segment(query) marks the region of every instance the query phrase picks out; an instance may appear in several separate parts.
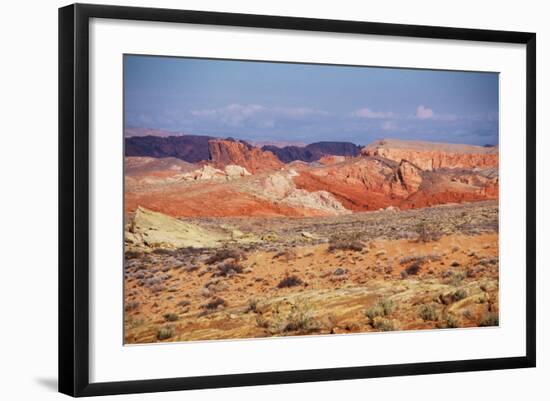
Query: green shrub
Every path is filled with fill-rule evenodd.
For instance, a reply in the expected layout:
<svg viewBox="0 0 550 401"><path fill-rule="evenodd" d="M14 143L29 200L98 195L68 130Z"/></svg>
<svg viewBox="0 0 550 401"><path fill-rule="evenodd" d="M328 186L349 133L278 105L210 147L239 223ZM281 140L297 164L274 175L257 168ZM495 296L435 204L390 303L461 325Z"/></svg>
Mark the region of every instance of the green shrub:
<svg viewBox="0 0 550 401"><path fill-rule="evenodd" d="M498 313L488 312L483 317L479 323L479 326L482 327L499 326L499 317Z"/></svg>
<svg viewBox="0 0 550 401"><path fill-rule="evenodd" d="M463 289L459 289L454 292L452 296L453 301L456 302L461 300L467 297L468 296L467 292Z"/></svg>
<svg viewBox="0 0 550 401"><path fill-rule="evenodd" d="M227 304L225 300L219 297L216 297L211 301L203 305L202 308L206 310L215 310L219 308L221 306L226 306Z"/></svg>
<svg viewBox="0 0 550 401"><path fill-rule="evenodd" d="M446 323L448 328L455 328L459 327L459 320L456 316L452 314L448 314L447 316Z"/></svg>
<svg viewBox="0 0 550 401"><path fill-rule="evenodd" d="M317 322L313 317L311 305L306 302L299 302L292 305L291 310L287 318L287 321L284 327L283 332L296 331L304 333L312 332L318 330L319 326Z"/></svg>
<svg viewBox="0 0 550 401"><path fill-rule="evenodd" d="M164 326L166 327L161 327L157 332L157 339L160 340L164 340L173 337L173 336L175 333L174 328L169 326Z"/></svg>
<svg viewBox="0 0 550 401"><path fill-rule="evenodd" d="M423 304L425 305L422 305L419 311L419 316L425 321L437 321L438 319L438 314L435 307L432 305Z"/></svg>
<svg viewBox="0 0 550 401"><path fill-rule="evenodd" d="M209 265L223 261L227 259L231 259L240 260L241 255L240 254L237 250L231 249L221 249L217 251L204 262Z"/></svg>
<svg viewBox="0 0 550 401"><path fill-rule="evenodd" d="M175 313L165 313L163 316L163 318L167 321L171 322L179 320L179 315Z"/></svg>
<svg viewBox="0 0 550 401"><path fill-rule="evenodd" d="M217 271L211 276L216 277L220 276L224 277L231 276L235 274L238 274L243 272L243 267L238 262L234 261L228 261L217 266Z"/></svg>
<svg viewBox="0 0 550 401"><path fill-rule="evenodd" d="M394 321L380 317L378 317L374 319L373 323L373 327L378 330L383 331L394 331L395 329Z"/></svg>

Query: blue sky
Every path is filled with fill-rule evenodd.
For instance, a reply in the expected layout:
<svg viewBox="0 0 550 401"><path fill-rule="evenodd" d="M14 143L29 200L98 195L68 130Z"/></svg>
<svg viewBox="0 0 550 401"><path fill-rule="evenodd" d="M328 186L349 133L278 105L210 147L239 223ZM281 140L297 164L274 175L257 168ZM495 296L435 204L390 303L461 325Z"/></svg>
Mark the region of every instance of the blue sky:
<svg viewBox="0 0 550 401"><path fill-rule="evenodd" d="M314 142L323 140L348 141L363 145L381 138L394 138L476 144L498 144L498 73L482 73L362 67L354 67L161 57L128 55L124 57L125 126L166 130L200 135L227 136L251 140Z"/></svg>

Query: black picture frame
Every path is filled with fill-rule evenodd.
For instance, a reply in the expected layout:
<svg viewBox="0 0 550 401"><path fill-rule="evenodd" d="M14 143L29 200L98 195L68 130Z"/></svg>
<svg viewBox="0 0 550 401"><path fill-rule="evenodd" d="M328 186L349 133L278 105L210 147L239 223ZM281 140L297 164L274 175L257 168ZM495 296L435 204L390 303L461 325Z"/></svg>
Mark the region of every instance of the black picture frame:
<svg viewBox="0 0 550 401"><path fill-rule="evenodd" d="M536 235L535 165L536 125L536 33L393 24L259 15L98 5L74 4L59 9L59 344L59 391L72 396L84 396L165 391L351 379L534 367L536 363L536 262L535 257ZM150 21L227 26L394 36L525 44L526 48L526 145L527 154L526 199L527 204L526 225L526 355L518 357L445 361L374 366L359 366L339 368L269 372L114 382L90 383L89 376L89 193L89 99L89 22L91 18Z"/></svg>

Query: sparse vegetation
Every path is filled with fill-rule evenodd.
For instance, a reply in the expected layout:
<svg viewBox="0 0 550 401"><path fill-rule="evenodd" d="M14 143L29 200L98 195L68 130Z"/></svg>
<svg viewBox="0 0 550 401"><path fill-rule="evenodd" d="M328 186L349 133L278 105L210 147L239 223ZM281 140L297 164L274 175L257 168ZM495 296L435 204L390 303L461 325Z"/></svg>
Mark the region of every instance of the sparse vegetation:
<svg viewBox="0 0 550 401"><path fill-rule="evenodd" d="M214 299L207 303L202 306L203 308L204 309L209 311L218 309L219 307L223 307L227 305L226 301L219 297L214 298Z"/></svg>
<svg viewBox="0 0 550 401"><path fill-rule="evenodd" d="M393 321L389 319L387 319L380 317L376 317L373 321L372 326L376 329L382 331L393 331L395 330L395 326Z"/></svg>
<svg viewBox="0 0 550 401"><path fill-rule="evenodd" d="M447 315L446 324L448 328L455 328L459 327L459 319L453 314L449 314Z"/></svg>
<svg viewBox="0 0 550 401"><path fill-rule="evenodd" d="M256 298L252 298L248 300L248 303L247 308L245 312L246 313L252 312L255 313L258 311L258 301Z"/></svg>
<svg viewBox="0 0 550 401"><path fill-rule="evenodd" d="M338 240L336 241L331 241L329 245L328 251L330 252L341 251L353 251L358 252L362 251L364 247L362 243L358 241L346 241Z"/></svg>
<svg viewBox="0 0 550 401"><path fill-rule="evenodd" d="M224 249L217 250L214 254L209 257L205 262L208 265L210 265L227 260L228 259L240 260L241 256L241 255L237 250L224 248Z"/></svg>
<svg viewBox="0 0 550 401"><path fill-rule="evenodd" d="M365 315L372 321L377 317L381 317L390 315L394 310L395 306L393 301L389 299L379 299L376 305L366 310Z"/></svg>
<svg viewBox="0 0 550 401"><path fill-rule="evenodd" d="M179 315L175 313L165 313L163 316L164 319L169 322L173 322L179 320Z"/></svg>
<svg viewBox="0 0 550 401"><path fill-rule="evenodd" d="M136 301L130 301L125 304L125 311L127 312L135 310L140 306L140 302Z"/></svg>
<svg viewBox="0 0 550 401"><path fill-rule="evenodd" d="M231 260L233 261L228 261L217 266L217 271L214 272L213 277L217 277L220 276L225 277L244 272L243 271L243 267L238 262Z"/></svg>
<svg viewBox="0 0 550 401"><path fill-rule="evenodd" d="M124 265L125 285L125 343L140 343L154 341L189 341L220 338L246 338L320 333L325 334L481 326L491 326L498 323L499 297L497 245L498 216L496 203L472 203L459 205L402 211L366 213L306 219L295 219L254 217L223 220L216 217L192 217L181 220L225 235L235 228L256 239L253 244L240 243L233 238L227 242L221 241L221 248L181 248L174 252L154 252L152 248L127 254ZM439 242L417 242L416 224L421 220L428 228L444 235ZM276 242L260 241L269 230L278 234ZM304 240L303 230L312 234L312 239ZM310 304L304 306L300 300L307 299ZM458 245L462 248L453 252L453 247ZM126 242L133 252L134 244Z"/></svg>
<svg viewBox="0 0 550 401"><path fill-rule="evenodd" d="M421 264L416 262L410 265L404 270L407 274L408 275L417 275L421 268Z"/></svg>
<svg viewBox="0 0 550 401"><path fill-rule="evenodd" d="M303 284L303 282L300 278L295 275L287 275L278 283L277 288L285 288L297 286Z"/></svg>
<svg viewBox="0 0 550 401"><path fill-rule="evenodd" d="M425 304L420 307L419 312L419 316L425 321L437 321L438 319L438 314L436 309L433 305Z"/></svg>
<svg viewBox="0 0 550 401"><path fill-rule="evenodd" d="M467 297L468 296L467 292L463 289L459 289L454 292L452 296L453 301L456 302L461 300Z"/></svg>
<svg viewBox="0 0 550 401"><path fill-rule="evenodd" d="M436 253L430 253L432 254L416 255L410 255L402 258L399 262L402 265L413 263L423 264L429 262L435 261L439 261L441 259L441 255Z"/></svg>
<svg viewBox="0 0 550 401"><path fill-rule="evenodd" d="M296 303L292 306L285 325L283 331L286 332L293 331L300 332L305 334L319 329L319 325L317 321L313 318L313 311L311 305L305 301L301 301Z"/></svg>
<svg viewBox="0 0 550 401"><path fill-rule="evenodd" d="M482 327L499 326L499 317L498 313L491 312L487 312L482 318L479 323L479 326Z"/></svg>
<svg viewBox="0 0 550 401"><path fill-rule="evenodd" d="M425 243L440 240L438 239L442 236L437 232L429 225L424 222L416 224L415 230L417 235L417 241Z"/></svg>
<svg viewBox="0 0 550 401"><path fill-rule="evenodd" d="M269 328L269 322L265 317L261 315L257 315L255 321L256 319L256 323L257 327L265 329Z"/></svg>
<svg viewBox="0 0 550 401"><path fill-rule="evenodd" d="M175 333L175 331L173 327L169 326L165 326L160 328L159 328L157 332L157 339L161 341L164 340L171 338Z"/></svg>
<svg viewBox="0 0 550 401"><path fill-rule="evenodd" d="M287 262L288 262L297 258L296 252L293 250L285 250L277 253L273 256L273 259L281 259Z"/></svg>

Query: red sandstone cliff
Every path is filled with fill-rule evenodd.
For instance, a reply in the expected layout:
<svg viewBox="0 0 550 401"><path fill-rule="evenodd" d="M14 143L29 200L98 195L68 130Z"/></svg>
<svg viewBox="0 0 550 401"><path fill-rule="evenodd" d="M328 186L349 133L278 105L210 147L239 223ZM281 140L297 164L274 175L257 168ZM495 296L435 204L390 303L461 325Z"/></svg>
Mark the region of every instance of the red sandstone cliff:
<svg viewBox="0 0 550 401"><path fill-rule="evenodd" d="M361 154L364 156L378 156L398 162L402 160L406 160L414 164L424 170L434 170L442 168L472 168L484 169L498 166L499 161L498 148L494 147L485 147L469 145L445 144L441 143L397 140L393 139L378 141L362 149Z"/></svg>
<svg viewBox="0 0 550 401"><path fill-rule="evenodd" d="M261 149L242 142L227 140L210 140L208 144L209 146L210 159L217 168L222 168L228 165L237 165L245 168L252 173L267 171L278 169L284 165L271 151L262 151Z"/></svg>
<svg viewBox="0 0 550 401"><path fill-rule="evenodd" d="M398 164L392 161L378 157L360 157L338 164L302 170L293 179L297 187L310 191L324 190L332 193L345 208L355 211L375 210L389 206L396 206L403 209L431 206L443 203L498 199L498 176L495 169L484 170L475 172L470 170L448 170L424 171L411 162L403 160Z"/></svg>

